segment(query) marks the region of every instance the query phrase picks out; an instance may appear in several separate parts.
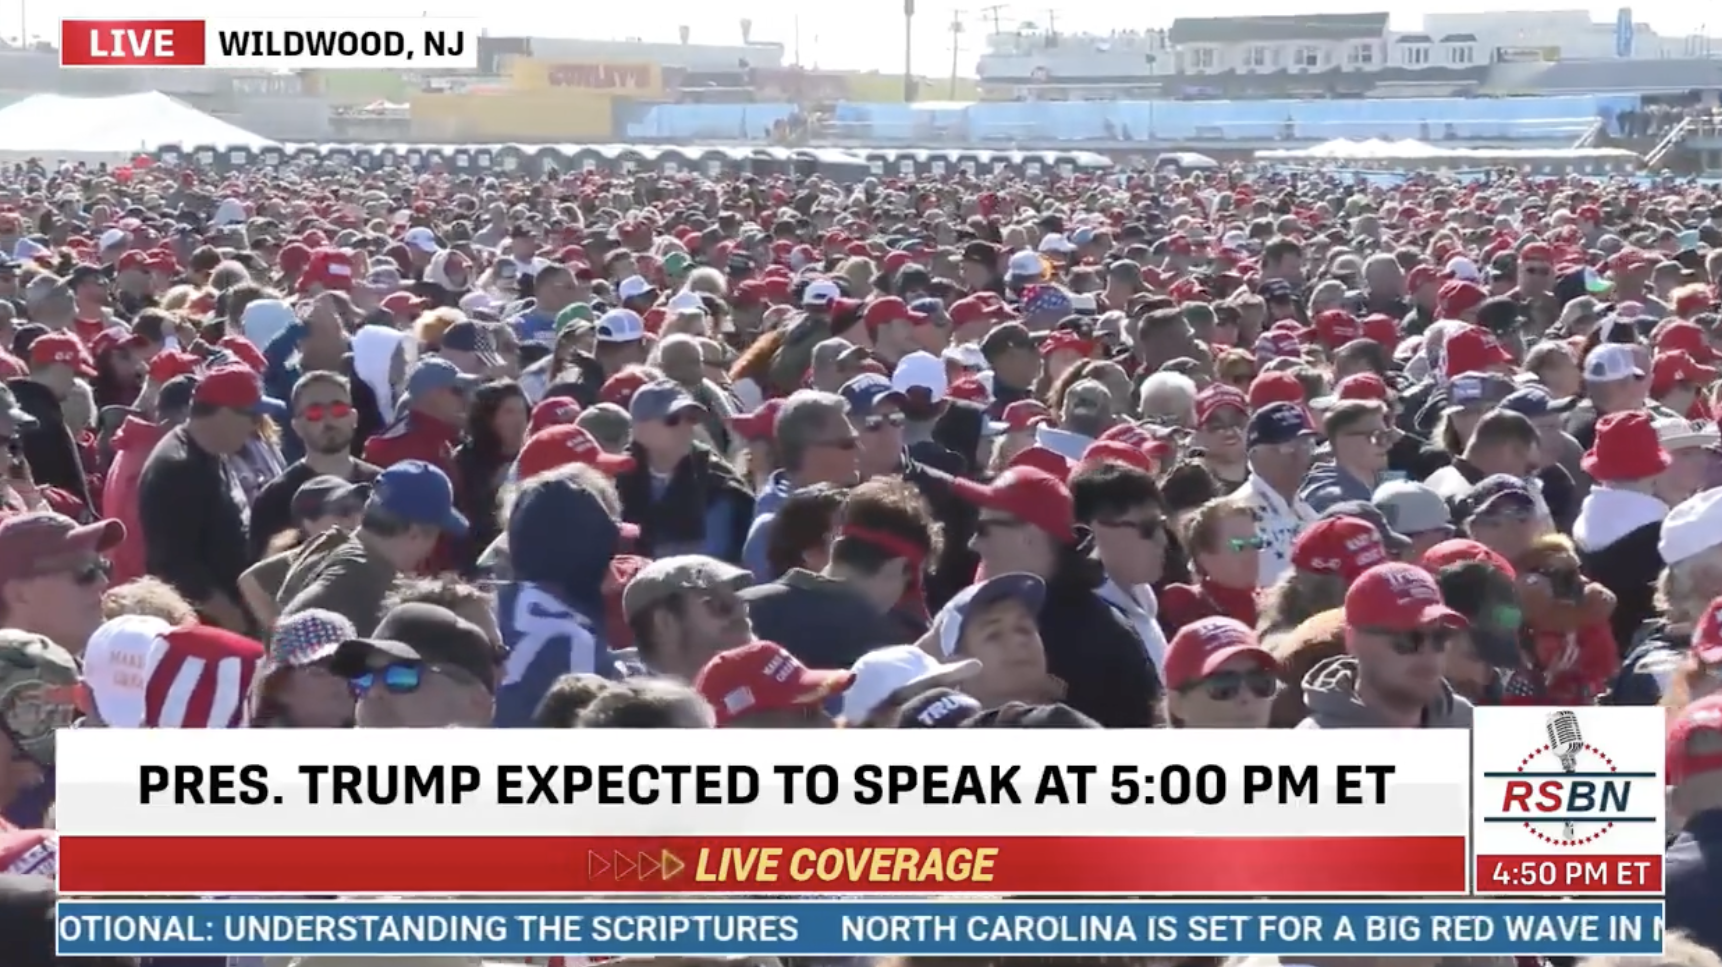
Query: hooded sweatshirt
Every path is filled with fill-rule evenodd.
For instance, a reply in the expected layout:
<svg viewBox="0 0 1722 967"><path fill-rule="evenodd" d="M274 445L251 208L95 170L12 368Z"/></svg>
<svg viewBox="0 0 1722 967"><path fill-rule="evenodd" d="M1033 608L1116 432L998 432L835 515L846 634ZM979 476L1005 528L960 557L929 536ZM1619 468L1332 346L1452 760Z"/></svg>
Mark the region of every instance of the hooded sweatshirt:
<svg viewBox="0 0 1722 967"><path fill-rule="evenodd" d="M559 479L529 489L519 497L509 518L507 536L513 580L503 586L497 598L497 619L505 654L503 674L496 699L496 727L529 727L539 701L560 676L571 673L595 673L615 678L617 673L603 635L605 609L604 584L620 544L619 527L593 495L569 481Z"/></svg>
<svg viewBox="0 0 1722 967"><path fill-rule="evenodd" d="M1670 508L1652 495L1597 484L1584 499L1572 531L1584 575L1616 595L1616 607L1609 621L1617 644L1630 643L1640 626L1657 616L1654 587L1664 565L1659 547L1662 523Z"/></svg>
<svg viewBox="0 0 1722 967"><path fill-rule="evenodd" d="M110 554L113 570L112 579L117 585L145 574L145 553L141 520L138 513L138 486L144 466L154 446L167 431L166 427L129 415L111 438L113 456L102 495L102 517L121 521L125 525L126 537Z"/></svg>
<svg viewBox="0 0 1722 967"><path fill-rule="evenodd" d="M1299 725L1299 729L1368 728L1388 728L1394 725L1360 700L1356 694L1357 660L1350 656L1339 656L1316 665L1304 679L1302 688L1308 715ZM1443 681L1441 694L1423 712L1423 728L1470 728L1473 716L1473 706Z"/></svg>
<svg viewBox="0 0 1722 967"><path fill-rule="evenodd" d="M360 328L353 336L350 347L353 355L355 374L370 387L376 399L380 424L386 426L393 421L396 400L391 375L393 359L406 337L406 333L383 326L369 325Z"/></svg>

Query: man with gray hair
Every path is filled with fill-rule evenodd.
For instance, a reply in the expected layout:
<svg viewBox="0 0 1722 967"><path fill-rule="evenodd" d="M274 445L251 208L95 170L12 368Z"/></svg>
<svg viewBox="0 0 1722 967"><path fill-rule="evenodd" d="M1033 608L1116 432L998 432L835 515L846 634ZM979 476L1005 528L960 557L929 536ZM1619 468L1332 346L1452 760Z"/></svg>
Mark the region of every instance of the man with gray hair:
<svg viewBox="0 0 1722 967"><path fill-rule="evenodd" d="M818 390L798 390L785 400L774 423L774 437L781 466L773 474L756 500L755 515L743 549L743 562L761 582L774 579L767 556L771 527L778 510L796 490L822 483L849 485L856 481L859 446L857 435L848 418L850 403L843 396ZM889 381L880 380L886 392L890 391Z"/></svg>

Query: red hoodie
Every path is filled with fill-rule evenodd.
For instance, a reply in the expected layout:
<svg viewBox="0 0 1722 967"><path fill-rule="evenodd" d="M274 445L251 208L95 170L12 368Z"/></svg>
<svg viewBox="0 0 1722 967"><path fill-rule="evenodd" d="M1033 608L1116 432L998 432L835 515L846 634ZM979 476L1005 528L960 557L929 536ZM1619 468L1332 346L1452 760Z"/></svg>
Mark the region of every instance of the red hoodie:
<svg viewBox="0 0 1722 967"><path fill-rule="evenodd" d="M145 552L137 500L138 485L144 465L153 448L167 431L165 427L136 417L127 417L110 440L114 456L101 495L102 517L120 520L126 527L126 538L111 554L114 583L123 583L145 574Z"/></svg>

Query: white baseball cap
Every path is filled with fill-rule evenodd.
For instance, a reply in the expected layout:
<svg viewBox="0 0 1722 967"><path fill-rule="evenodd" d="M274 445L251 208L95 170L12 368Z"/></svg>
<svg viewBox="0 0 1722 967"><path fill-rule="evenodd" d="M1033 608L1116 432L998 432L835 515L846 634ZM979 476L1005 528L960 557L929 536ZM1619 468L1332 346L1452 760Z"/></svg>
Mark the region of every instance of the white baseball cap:
<svg viewBox="0 0 1722 967"><path fill-rule="evenodd" d="M635 275L624 279L618 284L617 293L618 299L624 302L653 294L655 290L643 276Z"/></svg>
<svg viewBox="0 0 1722 967"><path fill-rule="evenodd" d="M1672 508L1662 523L1658 548L1664 563L1669 566L1694 557L1722 543L1722 488L1714 488L1696 494Z"/></svg>
<svg viewBox="0 0 1722 967"><path fill-rule="evenodd" d="M433 231L426 227L421 226L412 228L405 232L402 238L403 243L426 253L436 253L439 249L436 237Z"/></svg>
<svg viewBox="0 0 1722 967"><path fill-rule="evenodd" d="M683 290L671 297L667 304L667 309L672 312L677 312L689 310L695 310L704 311L704 303L699 294L688 290Z"/></svg>
<svg viewBox="0 0 1722 967"><path fill-rule="evenodd" d="M841 298L841 290L836 283L826 279L819 279L808 284L803 293L801 303L804 307L827 305Z"/></svg>
<svg viewBox="0 0 1722 967"><path fill-rule="evenodd" d="M1722 443L1722 431L1715 422L1700 420L1689 420L1677 417L1666 417L1653 421L1662 448L1670 451L1691 449L1711 446Z"/></svg>
<svg viewBox="0 0 1722 967"><path fill-rule="evenodd" d="M93 706L105 724L112 728L140 728L145 712L145 692L153 657L159 656L156 645L174 626L159 617L130 614L116 617L103 623L89 638L83 657L83 680L89 691Z"/></svg>
<svg viewBox="0 0 1722 967"><path fill-rule="evenodd" d="M853 683L843 695L842 716L851 725L858 725L871 714L893 700L901 702L919 693L935 687L954 686L977 675L981 669L981 662L972 658L942 663L915 645L899 645L877 649L864 655L852 665Z"/></svg>
<svg viewBox="0 0 1722 967"><path fill-rule="evenodd" d="M1589 382L1604 383L1643 378L1645 373L1639 366L1631 345L1620 343L1601 343L1591 350L1585 358L1583 373L1584 379Z"/></svg>
<svg viewBox="0 0 1722 967"><path fill-rule="evenodd" d="M120 245L128 243L131 238L130 234L119 228L109 228L98 239L98 251L108 249Z"/></svg>
<svg viewBox="0 0 1722 967"><path fill-rule="evenodd" d="M637 342L645 337L645 323L638 313L624 309L615 309L604 313L595 323L595 337L597 342L616 343Z"/></svg>
<svg viewBox="0 0 1722 967"><path fill-rule="evenodd" d="M1045 265L1038 253L1027 250L1022 250L1011 255L1007 263L1007 275L1012 276L1040 278L1045 272Z"/></svg>
<svg viewBox="0 0 1722 967"><path fill-rule="evenodd" d="M1076 247L1064 234L1052 233L1043 237L1039 245L1039 252L1066 254L1076 251Z"/></svg>
<svg viewBox="0 0 1722 967"><path fill-rule="evenodd" d="M939 402L944 398L948 389L948 381L944 363L937 357L924 351L918 351L901 358L893 372L891 380L892 389L904 393L917 388L929 390L932 402Z"/></svg>

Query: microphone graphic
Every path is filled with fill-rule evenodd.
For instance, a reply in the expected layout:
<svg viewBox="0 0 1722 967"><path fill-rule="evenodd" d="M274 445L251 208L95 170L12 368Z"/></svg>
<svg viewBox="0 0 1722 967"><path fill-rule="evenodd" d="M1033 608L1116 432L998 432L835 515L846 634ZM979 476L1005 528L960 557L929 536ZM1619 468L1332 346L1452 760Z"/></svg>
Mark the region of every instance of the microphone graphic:
<svg viewBox="0 0 1722 967"><path fill-rule="evenodd" d="M1551 714L1547 720L1546 727L1552 751L1559 761L1563 771L1570 774L1576 771L1577 757L1584 745L1576 713L1563 710ZM1569 822L1564 825L1563 835L1566 840L1576 839L1575 824Z"/></svg>

